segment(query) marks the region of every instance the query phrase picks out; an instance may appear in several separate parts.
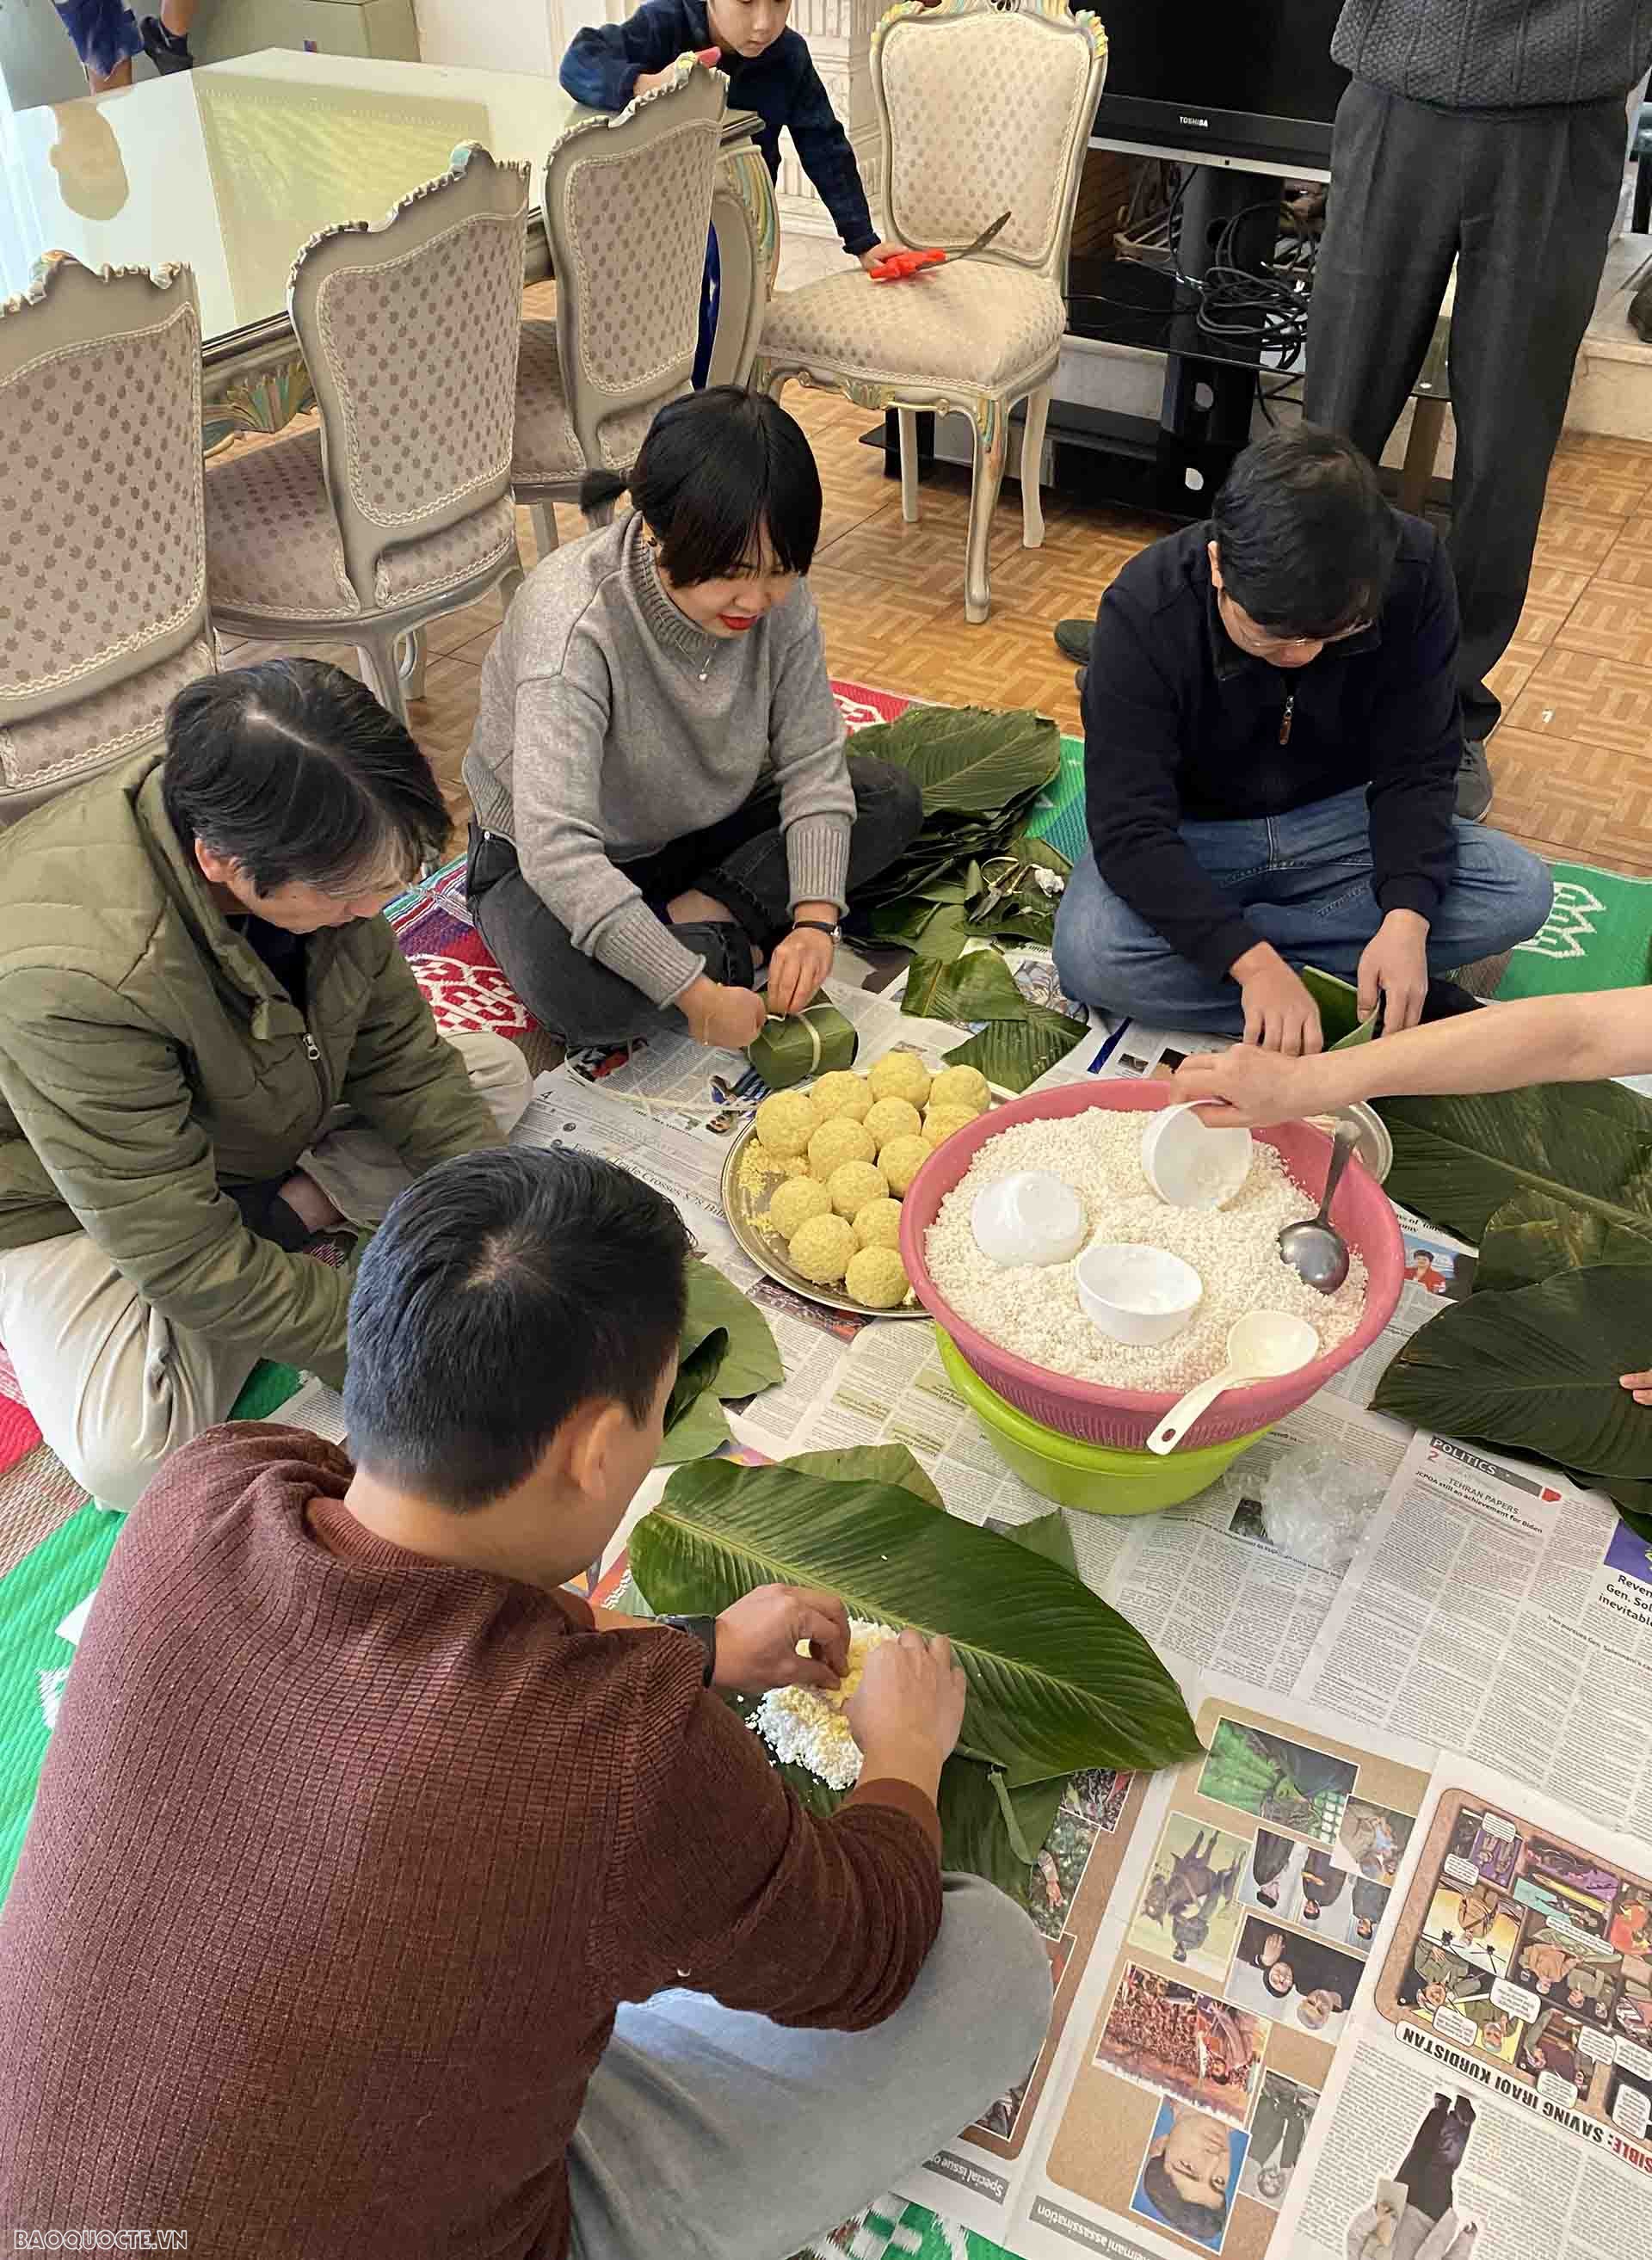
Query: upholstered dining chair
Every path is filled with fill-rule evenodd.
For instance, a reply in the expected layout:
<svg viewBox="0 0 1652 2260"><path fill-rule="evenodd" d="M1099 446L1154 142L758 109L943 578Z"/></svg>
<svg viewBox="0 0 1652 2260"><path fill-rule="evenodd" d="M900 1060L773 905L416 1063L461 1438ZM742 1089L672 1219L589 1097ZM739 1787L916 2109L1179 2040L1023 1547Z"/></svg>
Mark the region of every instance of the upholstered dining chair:
<svg viewBox="0 0 1652 2260"><path fill-rule="evenodd" d="M542 203L556 283L556 318L522 323L511 481L516 500L532 508L541 557L558 545L553 504L578 500L582 482L590 470L629 471L656 410L690 388L697 344L703 278L726 90L726 77L684 56L669 83L635 100L613 118L584 118L557 139L549 151ZM611 509L597 508L590 522L604 522Z"/></svg>
<svg viewBox="0 0 1652 2260"><path fill-rule="evenodd" d="M770 301L751 381L777 395L790 378L840 391L863 406L898 410L904 519L917 520L916 412L959 411L969 418L973 438L973 482L966 554L965 613L970 624L990 615L989 545L1013 407L1026 402L1021 451L1024 546L1037 548L1044 538L1039 475L1048 405L1066 319L1062 288L1083 155L1105 72L1106 37L1095 14L1069 11L1066 0L1022 0L1019 7L950 0L929 10L911 0L885 15L872 37L871 64L882 139L887 236L915 247L964 248L1006 210L1010 219L983 254L899 282L875 283L859 268L834 275Z"/></svg>
<svg viewBox="0 0 1652 2260"><path fill-rule="evenodd" d="M188 268L91 271L61 254L42 261L29 291L0 307L0 427L6 458L0 484L0 825L158 740L172 696L216 664L208 627L201 443L201 336L196 284Z"/></svg>
<svg viewBox="0 0 1652 2260"><path fill-rule="evenodd" d="M318 425L207 466L207 571L213 621L219 632L262 640L354 643L368 682L391 712L406 718L396 645L435 618L473 603L519 569L510 477L517 353L523 287L528 171L470 144L456 152L450 172L410 194L382 223L335 225L313 238L300 253L288 284L292 322L317 395Z"/></svg>

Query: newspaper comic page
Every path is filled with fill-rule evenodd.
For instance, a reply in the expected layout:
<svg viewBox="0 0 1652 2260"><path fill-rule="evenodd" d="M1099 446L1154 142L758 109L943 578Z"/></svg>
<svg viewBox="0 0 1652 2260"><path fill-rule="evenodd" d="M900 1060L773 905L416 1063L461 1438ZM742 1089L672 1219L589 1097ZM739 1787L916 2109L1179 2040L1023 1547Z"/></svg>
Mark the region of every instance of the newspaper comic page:
<svg viewBox="0 0 1652 2260"><path fill-rule="evenodd" d="M1291 2249L1275 2241L1280 2206L1298 2172L1309 2128L1355 2013L1429 1785L1415 1750L1377 1736L1347 1741L1325 1735L1294 1704L1262 1702L1236 1682L1206 1679L1194 1713L1205 1754L1149 1783L1077 1776L1033 1879L1032 1900L1058 1986L1050 2036L1027 2081L905 2184L905 2193L954 2214L1027 2260L1165 2260L1165 2256L1217 2253L1244 2260Z"/></svg>
<svg viewBox="0 0 1652 2260"><path fill-rule="evenodd" d="M1452 1760L1437 1772L1416 1827L1414 1853L1347 2050L1340 2054L1314 2120L1283 2221L1292 2260L1606 2260L1652 2251L1652 1860L1648 1846L1593 1827L1502 1777Z"/></svg>

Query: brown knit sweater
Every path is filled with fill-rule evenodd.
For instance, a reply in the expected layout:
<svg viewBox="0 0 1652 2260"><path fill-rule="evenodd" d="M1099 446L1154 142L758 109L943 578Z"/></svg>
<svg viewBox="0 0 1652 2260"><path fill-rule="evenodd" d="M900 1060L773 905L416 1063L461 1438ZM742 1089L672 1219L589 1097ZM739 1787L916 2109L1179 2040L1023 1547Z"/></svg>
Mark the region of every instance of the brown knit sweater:
<svg viewBox="0 0 1652 2260"><path fill-rule="evenodd" d="M173 1457L123 1532L72 1670L0 1935L0 2242L18 2228L184 2228L193 2253L220 2260L561 2260L569 2239L564 2152L619 2004L683 1982L789 2024L860 2028L889 2015L911 1988L940 1920L935 1811L905 1784L869 1784L828 1823L805 1815L723 1703L701 1690L698 1643L669 1629L596 1634L584 1603L474 1570L432 1563L365 1533L340 1504L351 1469L333 1448L295 1429L247 1424L215 1430Z"/></svg>

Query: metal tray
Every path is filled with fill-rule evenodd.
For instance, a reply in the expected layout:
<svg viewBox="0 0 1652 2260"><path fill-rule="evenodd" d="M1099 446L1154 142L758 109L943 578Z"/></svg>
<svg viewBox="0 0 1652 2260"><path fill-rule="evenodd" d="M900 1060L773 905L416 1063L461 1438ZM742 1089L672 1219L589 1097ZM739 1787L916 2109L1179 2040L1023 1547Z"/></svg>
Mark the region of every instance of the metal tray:
<svg viewBox="0 0 1652 2260"><path fill-rule="evenodd" d="M929 1313L915 1301L890 1309L878 1309L850 1297L840 1288L827 1288L808 1279L789 1263L784 1241L763 1228L761 1219L766 1212L770 1191L785 1179L776 1176L754 1191L741 1183L740 1164L756 1133L754 1122L737 1134L726 1156L721 1182L723 1205L728 1224L744 1253L769 1277L794 1293L824 1307L868 1320L928 1320Z"/></svg>

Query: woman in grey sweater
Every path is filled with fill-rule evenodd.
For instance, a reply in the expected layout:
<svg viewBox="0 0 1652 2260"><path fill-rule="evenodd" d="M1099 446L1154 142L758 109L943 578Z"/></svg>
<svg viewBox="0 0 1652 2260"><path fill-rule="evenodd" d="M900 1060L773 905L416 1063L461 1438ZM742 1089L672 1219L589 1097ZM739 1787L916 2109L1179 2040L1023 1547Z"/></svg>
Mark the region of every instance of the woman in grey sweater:
<svg viewBox="0 0 1652 2260"><path fill-rule="evenodd" d="M818 470L802 428L767 397L722 387L671 403L654 420L629 483L635 511L542 560L516 597L483 669L478 720L463 774L475 806L467 883L474 917L500 964L534 1016L575 1047L627 1041L675 1008L700 1042L738 1049L755 1037L768 1012L793 1014L811 1003L830 970L837 926L854 890L898 857L922 822L921 795L907 773L869 758L847 759L806 575L819 536L822 499ZM604 478L589 482L587 502L612 499L627 483ZM767 1005L754 985L768 964Z"/></svg>

